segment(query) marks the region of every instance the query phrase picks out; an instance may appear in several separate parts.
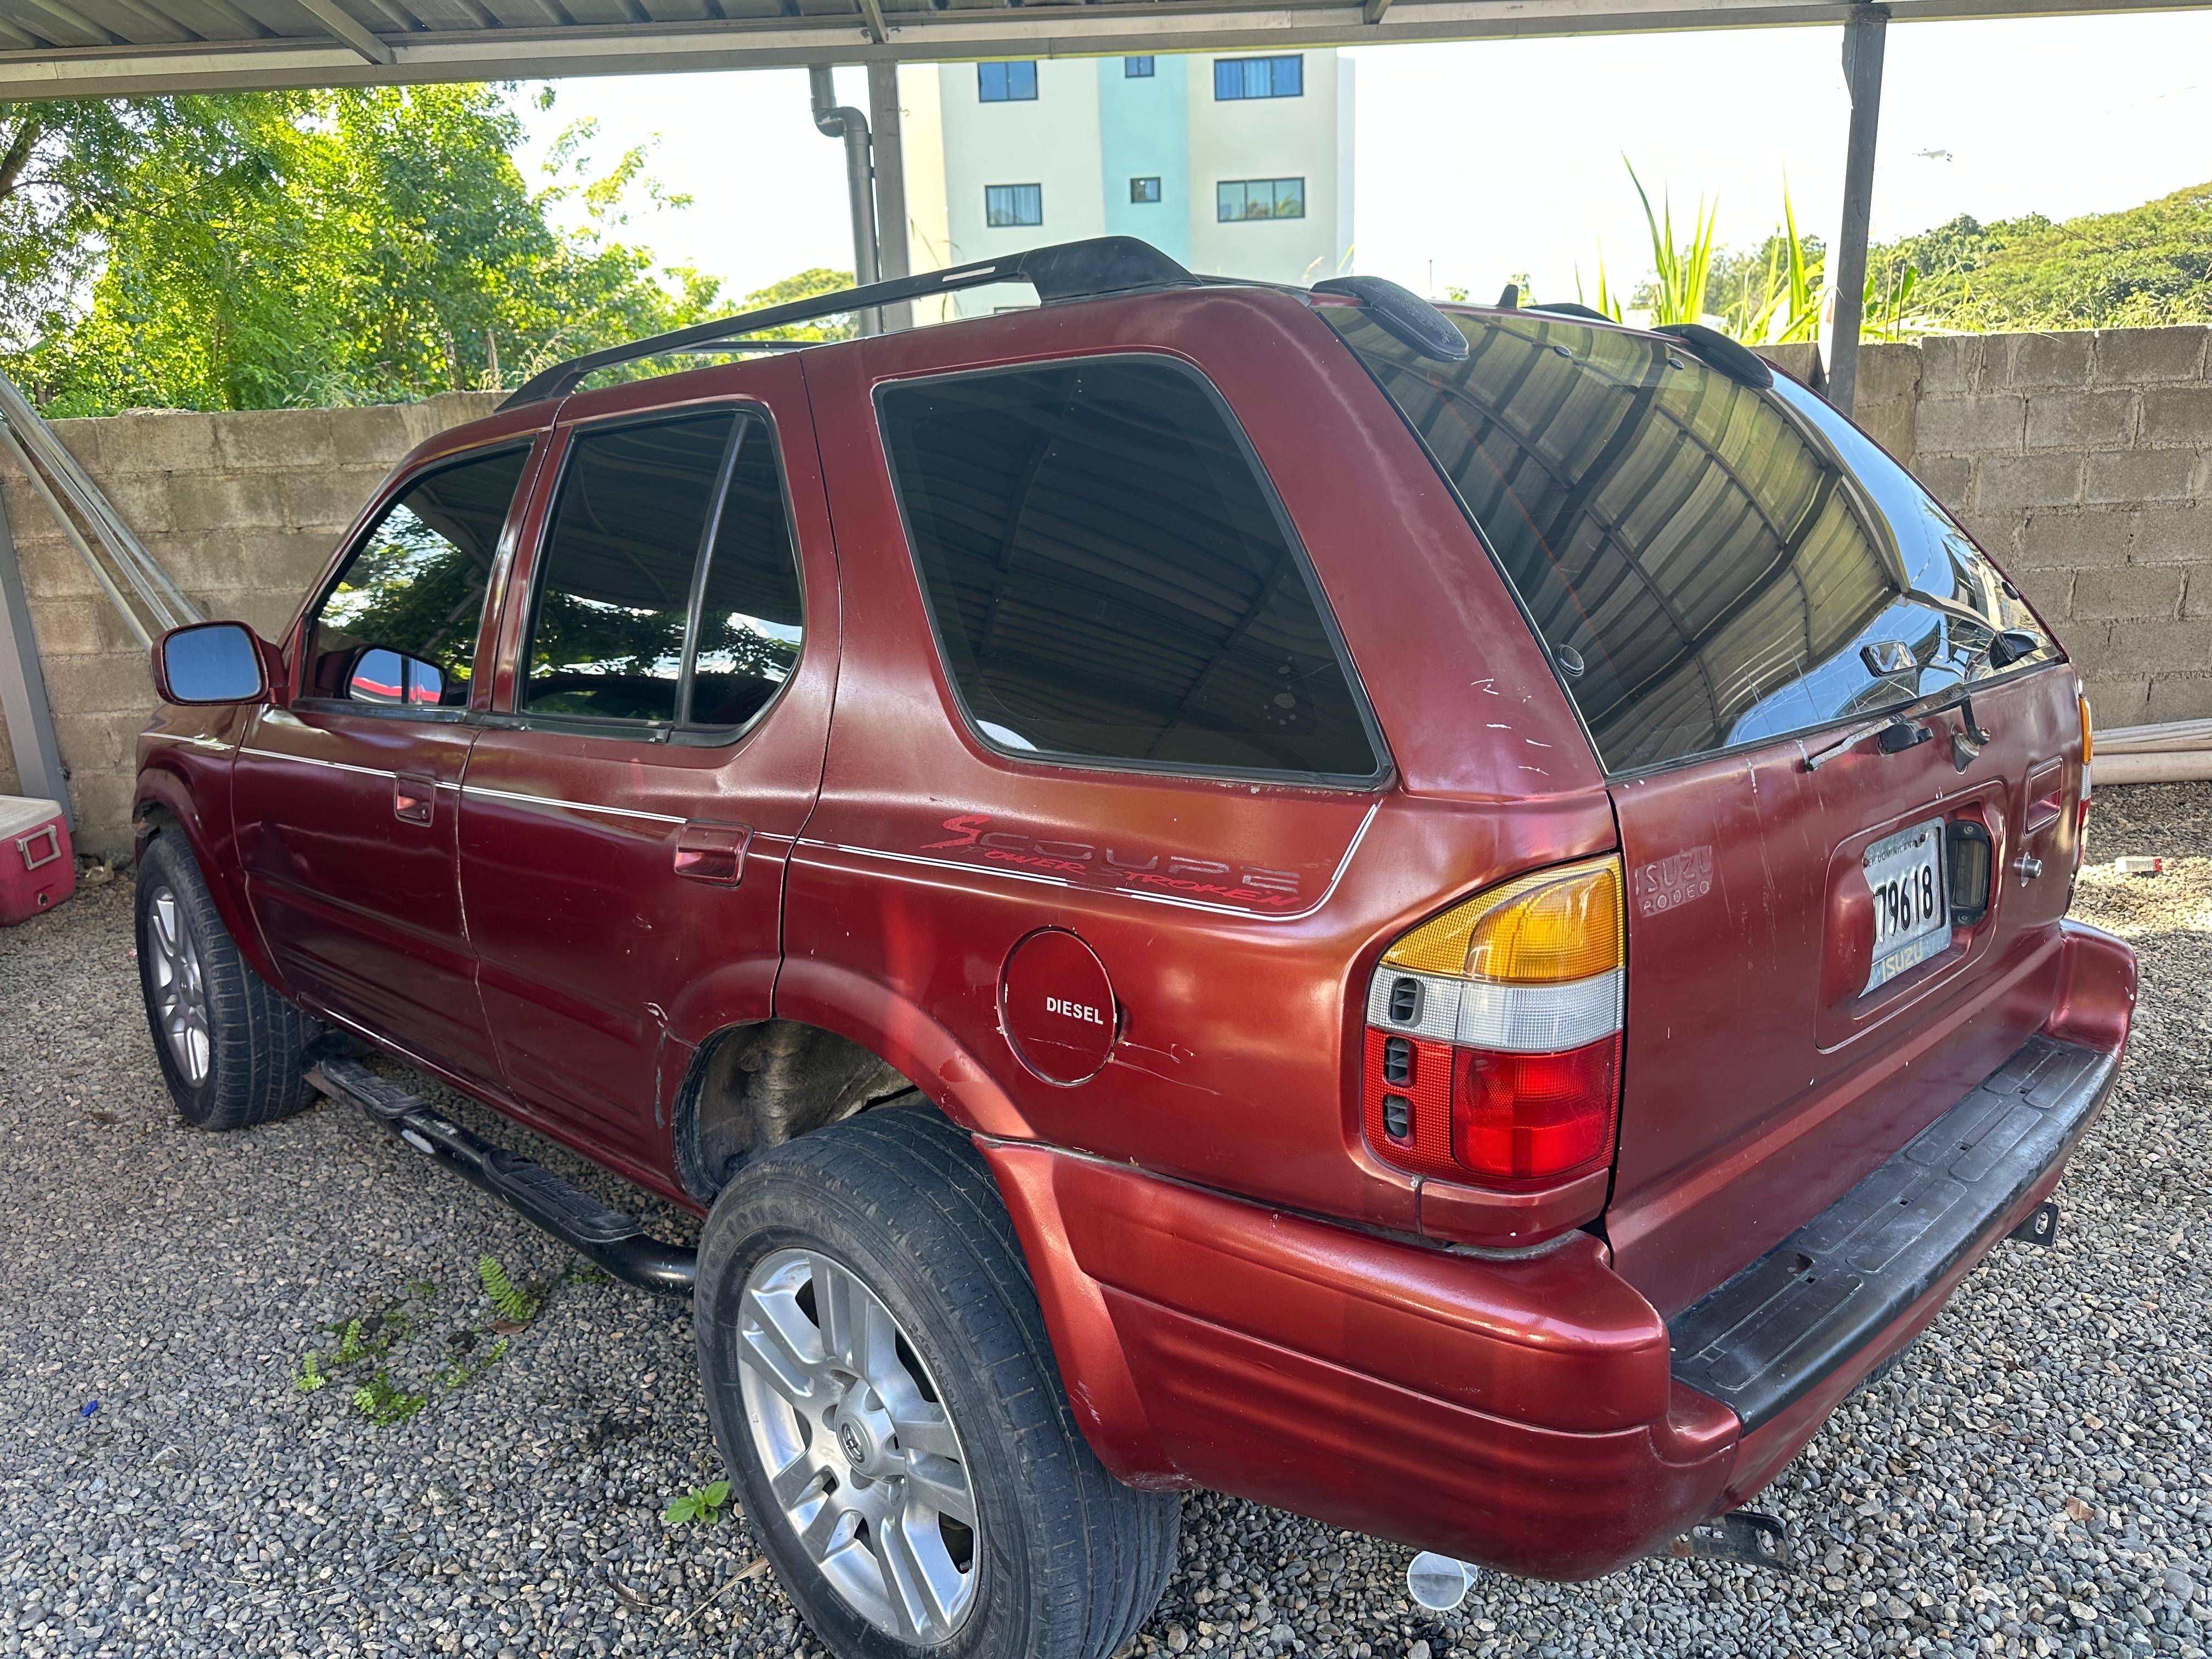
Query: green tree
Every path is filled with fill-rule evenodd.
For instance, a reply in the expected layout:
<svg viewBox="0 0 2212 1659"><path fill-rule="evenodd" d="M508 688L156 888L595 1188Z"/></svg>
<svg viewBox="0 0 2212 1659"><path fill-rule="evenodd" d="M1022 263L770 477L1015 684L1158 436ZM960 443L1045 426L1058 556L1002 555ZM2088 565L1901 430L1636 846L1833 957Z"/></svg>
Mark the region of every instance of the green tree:
<svg viewBox="0 0 2212 1659"><path fill-rule="evenodd" d="M220 175L246 159L251 146L246 132L264 98L209 94L200 97L0 103L0 352L19 353L67 319L70 301L98 267L100 224L112 215L161 211L160 203L130 201L129 180L149 156L163 149L191 164L201 176Z"/></svg>
<svg viewBox="0 0 2212 1659"><path fill-rule="evenodd" d="M1945 328L1967 331L2137 326L2212 322L2212 182L2122 211L2084 216L2058 223L2034 215L1985 225L1967 216L1877 249L1869 264L1880 276L1909 264L1922 273L1913 303L1919 312Z"/></svg>
<svg viewBox="0 0 2212 1659"><path fill-rule="evenodd" d="M507 88L461 85L169 100L155 106L113 105L108 124L73 112L32 138L51 183L12 198L39 246L9 249L3 270L27 293L4 366L54 415L93 414L138 405L227 409L390 400L513 381L545 362L711 315L720 285L688 267L657 269L650 253L617 240L628 202L640 189L672 206L643 176L644 152L629 152L595 177L585 155L593 130L579 123L553 147L547 184L533 191L514 161L523 131ZM586 210L580 229L556 229L550 213L571 199ZM6 135L46 118L18 110Z"/></svg>
<svg viewBox="0 0 2212 1659"><path fill-rule="evenodd" d="M745 296L742 309L747 312L787 304L829 294L854 285L853 273L820 267L803 270ZM787 325L763 331L755 337L768 338L831 340L854 337L858 321L849 314L815 324Z"/></svg>

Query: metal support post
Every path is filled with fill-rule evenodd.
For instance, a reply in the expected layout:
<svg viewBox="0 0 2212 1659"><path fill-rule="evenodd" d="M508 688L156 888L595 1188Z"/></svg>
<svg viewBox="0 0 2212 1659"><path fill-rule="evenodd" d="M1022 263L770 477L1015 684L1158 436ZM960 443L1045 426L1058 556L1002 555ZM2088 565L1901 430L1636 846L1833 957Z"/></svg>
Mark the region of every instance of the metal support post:
<svg viewBox="0 0 2212 1659"><path fill-rule="evenodd" d="M1840 411L1850 416L1854 405L1868 256L1872 194L1888 12L1879 5L1857 6L1844 27L1843 67L1851 100L1842 222L1831 264L1834 287L1834 309L1827 365L1829 400Z"/></svg>
<svg viewBox="0 0 2212 1659"><path fill-rule="evenodd" d="M66 819L71 817L65 769L60 758L25 589L3 500L0 501L0 719L3 719L15 759L19 789L26 795L59 802Z"/></svg>
<svg viewBox="0 0 2212 1659"><path fill-rule="evenodd" d="M877 252L878 241L868 125L866 115L854 106L836 105L833 71L828 65L813 65L809 70L812 111L816 125L823 134L844 140L854 252L855 285L866 287L878 280ZM865 310L858 315L859 331L865 335L882 331L879 313Z"/></svg>
<svg viewBox="0 0 2212 1659"><path fill-rule="evenodd" d="M878 276L884 280L892 280L910 275L908 214L904 190L902 120L897 64L872 62L868 69ZM879 314L887 332L913 326L912 301L901 301L882 307Z"/></svg>

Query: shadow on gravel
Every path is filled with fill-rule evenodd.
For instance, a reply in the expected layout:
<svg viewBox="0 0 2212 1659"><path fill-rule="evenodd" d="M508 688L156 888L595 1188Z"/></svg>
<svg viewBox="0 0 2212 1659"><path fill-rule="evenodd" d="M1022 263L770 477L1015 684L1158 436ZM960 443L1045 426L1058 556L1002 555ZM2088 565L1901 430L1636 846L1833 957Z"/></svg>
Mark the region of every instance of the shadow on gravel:
<svg viewBox="0 0 2212 1659"><path fill-rule="evenodd" d="M125 882L0 935L0 1169L8 1270L0 1276L0 1655L780 1654L811 1645L737 1522L672 1528L661 1517L671 1497L720 1478L693 1371L687 1307L574 1272L575 1258L348 1109L322 1105L286 1122L228 1137L185 1129L163 1097L138 1006ZM1791 1577L1712 1562L1652 1561L1593 1585L1553 1586L1486 1577L1455 1613L1425 1615L1403 1594L1406 1551L1210 1493L1188 1499L1180 1571L1133 1652L1486 1659L1499 1654L2203 1653L2212 1595L2212 1298L2205 1267L2212 1164L2212 787L2109 789L2098 798L2076 914L2126 935L2142 955L2145 996L2119 1092L2060 1189L2065 1226L2055 1251L2002 1249L1886 1381L1856 1397L1761 1501L1790 1521L1810 1568ZM446 1110L677 1238L693 1223L477 1106L437 1094ZM2165 854L2169 873L2147 881L2110 874L2121 853ZM501 1306L484 1258L523 1300Z"/></svg>

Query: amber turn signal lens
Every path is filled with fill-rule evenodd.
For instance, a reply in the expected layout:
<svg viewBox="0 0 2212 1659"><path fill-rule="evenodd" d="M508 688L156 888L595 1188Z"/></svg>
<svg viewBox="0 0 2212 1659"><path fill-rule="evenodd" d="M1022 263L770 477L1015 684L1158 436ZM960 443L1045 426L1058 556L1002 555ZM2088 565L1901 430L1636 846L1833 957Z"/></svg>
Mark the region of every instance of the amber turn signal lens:
<svg viewBox="0 0 2212 1659"><path fill-rule="evenodd" d="M2086 767L2092 762L2094 747L2092 709L2087 696L2079 696L2077 699L2080 720L2081 743L2081 763Z"/></svg>
<svg viewBox="0 0 2212 1659"><path fill-rule="evenodd" d="M1387 965L1449 976L1509 984L1557 983L1583 979L1620 967L1624 960L1620 866L1618 859L1608 857L1547 870L1508 882L1456 907L1400 939L1382 957Z"/></svg>

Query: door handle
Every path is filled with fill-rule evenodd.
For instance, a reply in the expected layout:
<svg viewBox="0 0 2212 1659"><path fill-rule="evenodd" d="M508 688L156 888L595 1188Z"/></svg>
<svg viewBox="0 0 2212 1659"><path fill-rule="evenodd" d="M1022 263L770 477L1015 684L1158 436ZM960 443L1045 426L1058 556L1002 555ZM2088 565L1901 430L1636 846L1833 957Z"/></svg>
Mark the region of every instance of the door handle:
<svg viewBox="0 0 2212 1659"><path fill-rule="evenodd" d="M395 776L393 792L393 813L398 820L412 824L428 825L433 822L436 789L435 781L430 778L402 774Z"/></svg>
<svg viewBox="0 0 2212 1659"><path fill-rule="evenodd" d="M753 831L750 826L698 820L684 822L677 835L672 866L677 876L712 884L735 886L741 879L745 855Z"/></svg>

